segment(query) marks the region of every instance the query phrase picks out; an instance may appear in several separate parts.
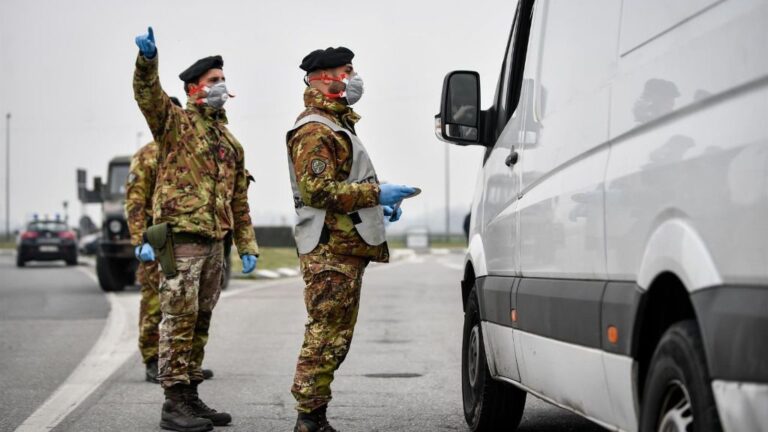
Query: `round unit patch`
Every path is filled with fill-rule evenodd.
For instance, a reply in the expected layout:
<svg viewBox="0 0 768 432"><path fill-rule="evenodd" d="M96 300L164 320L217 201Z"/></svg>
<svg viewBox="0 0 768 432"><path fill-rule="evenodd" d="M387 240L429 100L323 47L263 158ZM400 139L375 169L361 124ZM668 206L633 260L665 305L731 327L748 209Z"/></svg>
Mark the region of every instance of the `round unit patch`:
<svg viewBox="0 0 768 432"><path fill-rule="evenodd" d="M315 159L311 161L311 167L312 171L315 175L319 175L323 173L327 167L327 163L324 161L320 159Z"/></svg>

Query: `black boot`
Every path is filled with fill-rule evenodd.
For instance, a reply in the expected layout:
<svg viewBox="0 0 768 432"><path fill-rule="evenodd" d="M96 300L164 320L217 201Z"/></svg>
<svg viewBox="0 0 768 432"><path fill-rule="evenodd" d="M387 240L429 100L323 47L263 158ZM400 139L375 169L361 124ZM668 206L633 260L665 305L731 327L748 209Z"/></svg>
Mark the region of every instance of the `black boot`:
<svg viewBox="0 0 768 432"><path fill-rule="evenodd" d="M160 426L163 429L184 432L206 432L213 429L213 424L210 420L202 418L196 415L195 410L189 405L185 399L185 395L187 386L183 384L177 384L165 390L166 399L162 407Z"/></svg>
<svg viewBox="0 0 768 432"><path fill-rule="evenodd" d="M185 396L187 403L194 411L197 416L211 421L216 426L225 426L231 423L232 419L231 414L224 412L219 412L206 405L199 397L197 389L199 382L193 382L186 388L188 389Z"/></svg>
<svg viewBox="0 0 768 432"><path fill-rule="evenodd" d="M202 369L203 378L206 380L210 379L214 377L214 374L212 370L208 369Z"/></svg>
<svg viewBox="0 0 768 432"><path fill-rule="evenodd" d="M331 426L328 421L326 415L327 406L325 405L318 408L309 413L299 413L295 427L293 432L339 432Z"/></svg>
<svg viewBox="0 0 768 432"><path fill-rule="evenodd" d="M158 362L157 358L151 358L146 362L145 379L148 382L155 383L159 383L157 378L158 372Z"/></svg>

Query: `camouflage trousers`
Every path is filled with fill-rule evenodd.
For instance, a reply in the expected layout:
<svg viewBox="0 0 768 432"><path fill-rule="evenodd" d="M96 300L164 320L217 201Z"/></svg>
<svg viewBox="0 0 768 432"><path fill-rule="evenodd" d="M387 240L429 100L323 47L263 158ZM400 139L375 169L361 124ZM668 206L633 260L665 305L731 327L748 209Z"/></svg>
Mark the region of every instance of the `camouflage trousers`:
<svg viewBox="0 0 768 432"><path fill-rule="evenodd" d="M157 261L151 262L140 262L137 271L136 278L139 282L141 287L140 292L141 295L139 317L139 338L138 343L140 352L145 363L153 359L157 359L159 348L159 326L162 317L158 292L160 281L160 271Z"/></svg>
<svg viewBox="0 0 768 432"><path fill-rule="evenodd" d="M160 325L159 366L158 379L164 388L180 383L187 384L191 381L200 381L204 380L201 367L209 334L212 311L219 299L223 278L223 243L219 241L209 245L201 244L182 244L174 246L174 252L178 274L169 280L161 272L159 293L162 318Z"/></svg>
<svg viewBox="0 0 768 432"><path fill-rule="evenodd" d="M296 409L301 412L309 412L328 403L331 399L331 384L334 378L334 374L344 360L349 351L358 314L363 273L367 263L365 258L334 255L322 246L311 253L300 257L301 269L306 286L304 292L304 299L308 317L305 327L304 341L298 359L293 385L291 391L297 402Z"/></svg>

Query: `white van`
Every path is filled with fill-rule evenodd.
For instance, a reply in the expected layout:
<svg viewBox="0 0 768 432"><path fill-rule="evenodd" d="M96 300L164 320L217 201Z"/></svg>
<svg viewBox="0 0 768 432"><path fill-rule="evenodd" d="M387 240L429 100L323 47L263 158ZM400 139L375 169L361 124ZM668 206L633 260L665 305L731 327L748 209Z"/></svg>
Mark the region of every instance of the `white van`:
<svg viewBox="0 0 768 432"><path fill-rule="evenodd" d="M520 422L527 392L579 414L613 431L768 431L768 1L757 0L519 0L492 107L481 111L479 74L466 71L450 72L445 79L440 113L436 117L436 132L441 139L461 145L477 144L487 147L473 203L470 239L462 288L465 311L462 378L465 417L472 431L514 430Z"/></svg>

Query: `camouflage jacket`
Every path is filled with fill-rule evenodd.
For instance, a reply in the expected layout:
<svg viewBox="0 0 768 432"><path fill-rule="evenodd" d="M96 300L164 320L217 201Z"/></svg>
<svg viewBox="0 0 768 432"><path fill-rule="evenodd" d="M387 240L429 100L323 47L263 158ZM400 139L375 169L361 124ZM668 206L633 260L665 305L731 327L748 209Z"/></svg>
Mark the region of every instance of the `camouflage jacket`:
<svg viewBox="0 0 768 432"><path fill-rule="evenodd" d="M158 145L154 142L150 142L137 151L132 158L126 188L125 213L132 244L139 245L143 243L142 236L152 221L152 206L158 162Z"/></svg>
<svg viewBox="0 0 768 432"><path fill-rule="evenodd" d="M379 205L379 185L367 183L346 183L352 167L352 144L344 134L338 133L319 123L309 123L296 130L288 141L288 146L302 201L305 205L326 210L325 222L329 235L327 247L333 254L364 257L374 261L386 262L389 258L387 243L376 246L368 245L357 232L348 213L364 208ZM355 124L360 118L349 106L325 97L319 90L308 87L304 94L305 109L297 119L313 114L321 115L354 132Z"/></svg>
<svg viewBox="0 0 768 432"><path fill-rule="evenodd" d="M160 86L158 74L158 56L148 60L140 54L137 59L133 85L136 100L159 147L159 161L153 206L153 223L170 222L174 232L191 233L214 239L223 239L228 232L232 231L239 254L259 254L250 217L250 211L247 199L248 182L245 169L243 148L226 127L227 121L225 111L205 105L196 105L192 100L188 100L186 110L175 106Z"/></svg>

